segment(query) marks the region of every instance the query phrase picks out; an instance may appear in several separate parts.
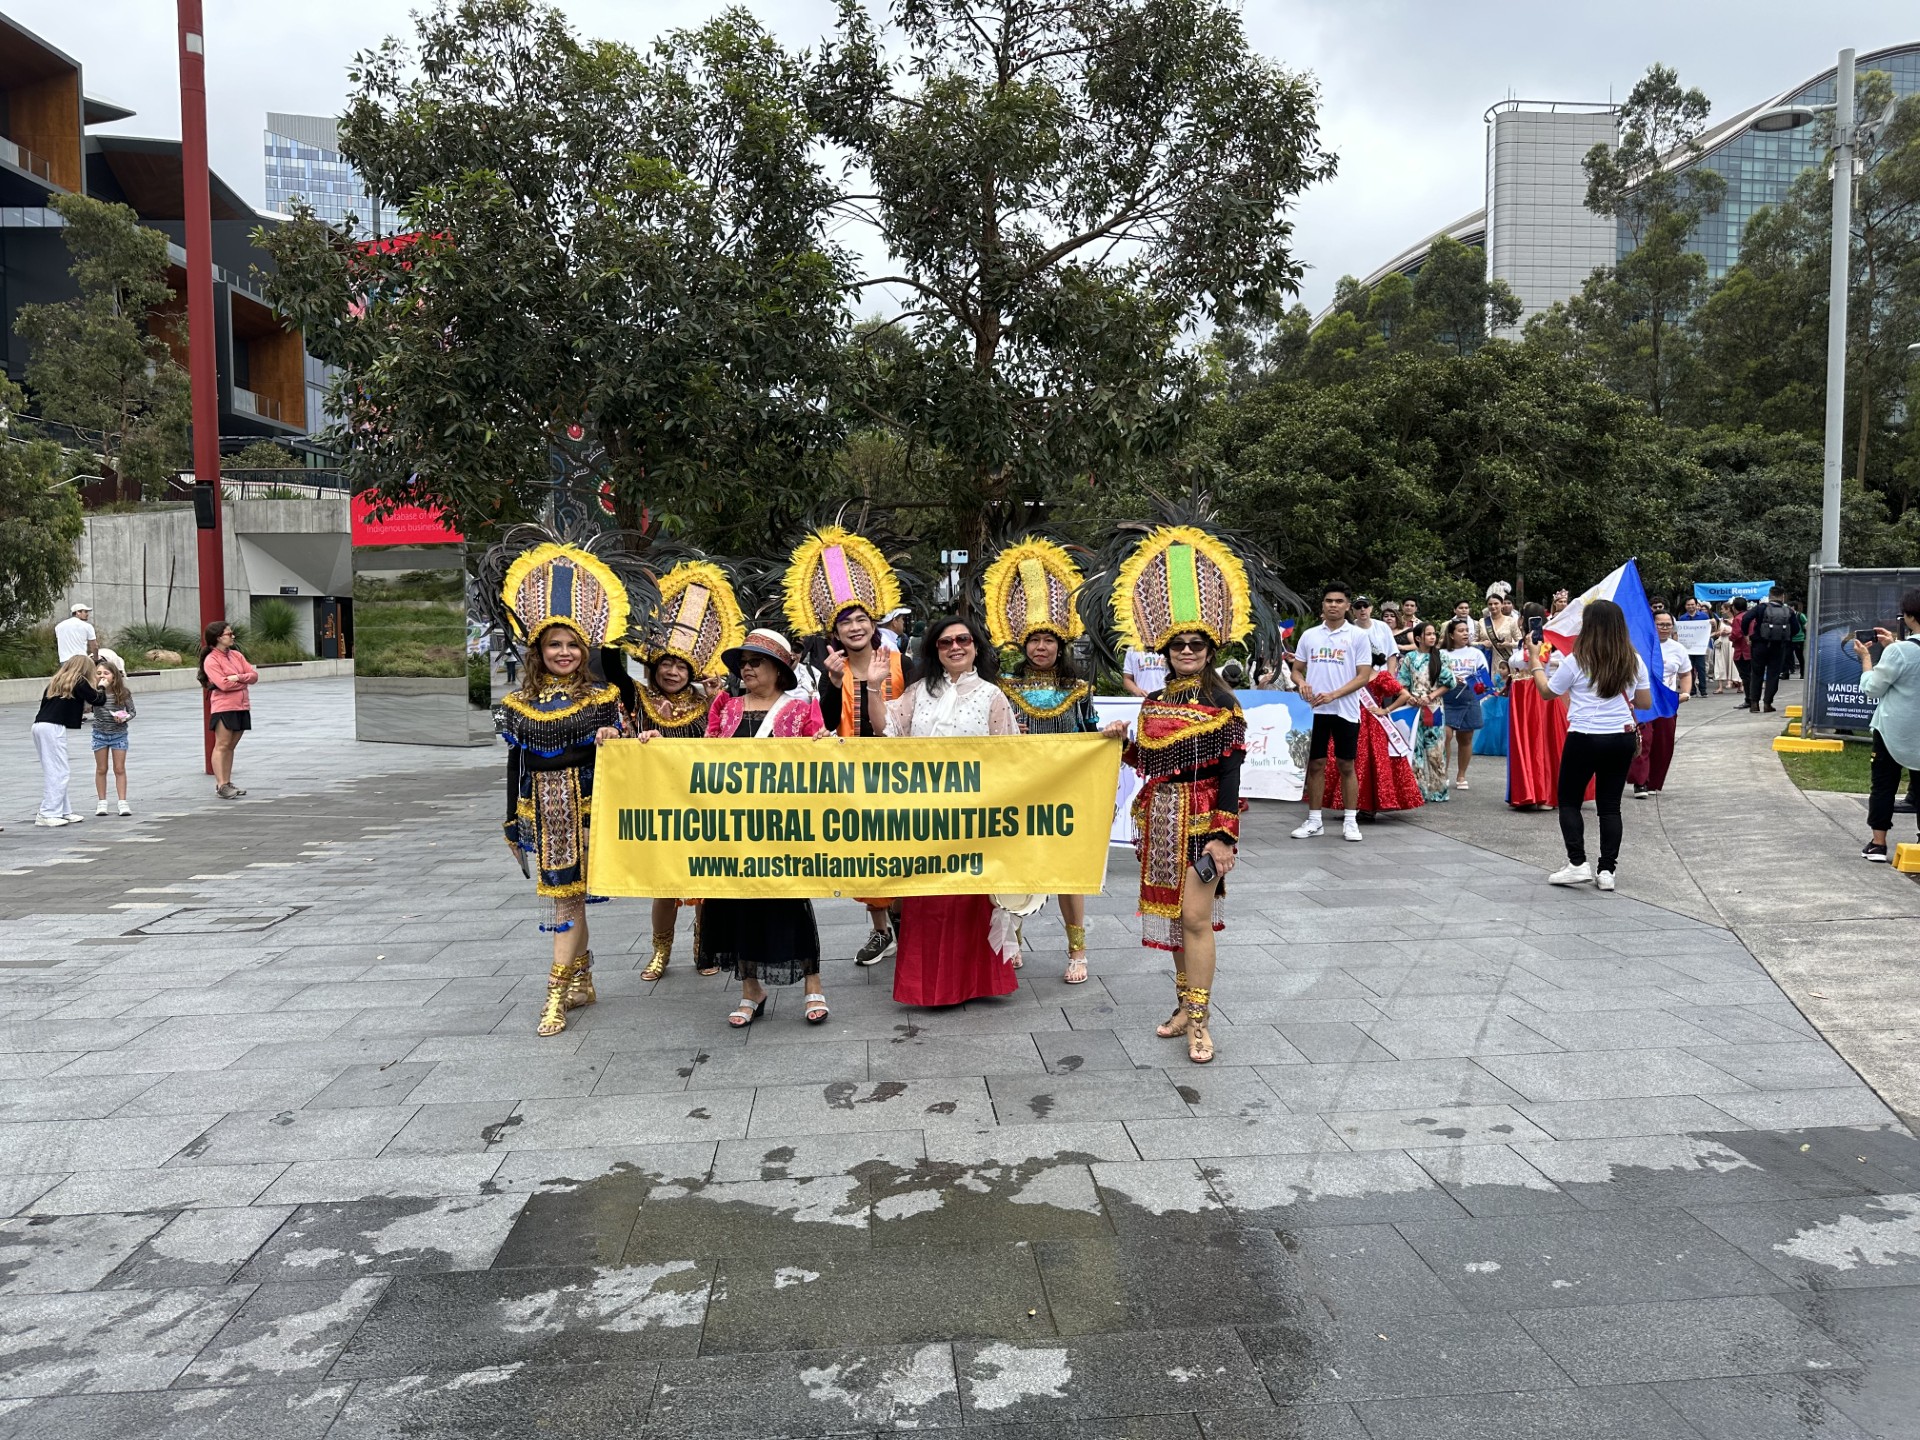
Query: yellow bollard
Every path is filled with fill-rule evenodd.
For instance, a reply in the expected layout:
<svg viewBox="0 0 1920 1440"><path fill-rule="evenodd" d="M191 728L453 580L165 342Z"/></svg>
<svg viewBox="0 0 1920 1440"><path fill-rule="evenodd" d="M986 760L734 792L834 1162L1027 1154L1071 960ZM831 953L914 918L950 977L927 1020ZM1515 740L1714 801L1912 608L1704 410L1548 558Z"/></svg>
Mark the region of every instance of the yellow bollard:
<svg viewBox="0 0 1920 1440"><path fill-rule="evenodd" d="M1904 843L1897 845L1893 861L1893 868L1904 873L1920 874L1920 844Z"/></svg>
<svg viewBox="0 0 1920 1440"><path fill-rule="evenodd" d="M1772 746L1774 751L1782 753L1834 753L1844 751L1846 742L1836 739L1805 738L1783 735L1773 739Z"/></svg>

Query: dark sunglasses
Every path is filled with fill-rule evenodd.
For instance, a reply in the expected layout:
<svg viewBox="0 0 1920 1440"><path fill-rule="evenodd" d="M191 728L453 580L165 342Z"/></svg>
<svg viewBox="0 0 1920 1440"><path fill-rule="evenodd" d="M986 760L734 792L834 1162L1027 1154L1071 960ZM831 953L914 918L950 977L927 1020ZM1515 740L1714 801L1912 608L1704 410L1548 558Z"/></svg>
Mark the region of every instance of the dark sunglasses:
<svg viewBox="0 0 1920 1440"><path fill-rule="evenodd" d="M963 634L942 637L936 643L939 649L964 649L973 647L974 641L970 635Z"/></svg>
<svg viewBox="0 0 1920 1440"><path fill-rule="evenodd" d="M1168 652L1203 652L1210 647L1210 642L1204 639L1175 639L1168 642L1167 648Z"/></svg>

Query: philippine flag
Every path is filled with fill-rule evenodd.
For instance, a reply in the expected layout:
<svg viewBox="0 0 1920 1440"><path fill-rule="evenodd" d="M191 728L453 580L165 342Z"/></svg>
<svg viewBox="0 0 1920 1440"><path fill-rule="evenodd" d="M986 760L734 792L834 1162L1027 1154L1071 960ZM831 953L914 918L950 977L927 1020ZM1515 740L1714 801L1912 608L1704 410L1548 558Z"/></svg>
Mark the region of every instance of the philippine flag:
<svg viewBox="0 0 1920 1440"><path fill-rule="evenodd" d="M1674 716L1678 708L1678 693L1664 684L1660 643L1651 609L1634 559L1630 559L1584 593L1572 599L1567 608L1547 621L1545 636L1561 653L1570 653L1581 630L1584 607L1595 599L1609 599L1622 608L1632 644L1648 667L1652 702L1651 709L1635 712L1640 720Z"/></svg>

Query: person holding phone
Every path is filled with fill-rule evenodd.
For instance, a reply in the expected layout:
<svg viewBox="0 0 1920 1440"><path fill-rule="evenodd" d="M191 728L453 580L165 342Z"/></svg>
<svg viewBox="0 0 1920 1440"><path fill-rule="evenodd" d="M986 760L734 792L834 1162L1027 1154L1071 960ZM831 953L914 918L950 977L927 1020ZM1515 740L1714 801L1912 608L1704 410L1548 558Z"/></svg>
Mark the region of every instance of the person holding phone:
<svg viewBox="0 0 1920 1440"><path fill-rule="evenodd" d="M1595 882L1601 891L1613 891L1623 832L1621 798L1639 745L1634 710L1650 708L1652 701L1649 670L1633 646L1622 609L1614 602L1598 598L1585 605L1574 650L1549 677L1543 668L1529 670L1541 696L1568 698L1568 729L1557 778L1558 813L1568 864L1549 875L1549 883L1561 886ZM1582 810L1588 784L1593 783L1601 844L1597 868L1588 864Z"/></svg>
<svg viewBox="0 0 1920 1440"><path fill-rule="evenodd" d="M1868 821L1871 836L1861 855L1870 862L1885 863L1889 860L1888 837L1902 768L1908 772L1910 800L1920 800L1920 587L1902 595L1899 629L1875 628L1873 638L1884 649L1876 661L1871 646L1856 632L1852 648L1862 667L1861 690L1877 702L1870 724L1873 742Z"/></svg>

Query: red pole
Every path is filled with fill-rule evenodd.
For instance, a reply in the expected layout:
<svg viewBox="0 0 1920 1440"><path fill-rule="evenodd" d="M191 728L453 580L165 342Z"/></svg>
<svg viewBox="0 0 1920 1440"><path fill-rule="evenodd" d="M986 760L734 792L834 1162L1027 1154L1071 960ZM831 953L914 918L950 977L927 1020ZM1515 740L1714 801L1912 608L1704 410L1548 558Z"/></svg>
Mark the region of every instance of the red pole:
<svg viewBox="0 0 1920 1440"><path fill-rule="evenodd" d="M196 507L197 518L211 511L211 525L198 530L198 581L202 627L225 618L224 564L219 461L218 408L204 46L201 0L177 0L181 106L183 203L187 259L187 304L195 485L211 487L199 496L212 504ZM211 691L203 691L203 734L205 773L212 774Z"/></svg>

